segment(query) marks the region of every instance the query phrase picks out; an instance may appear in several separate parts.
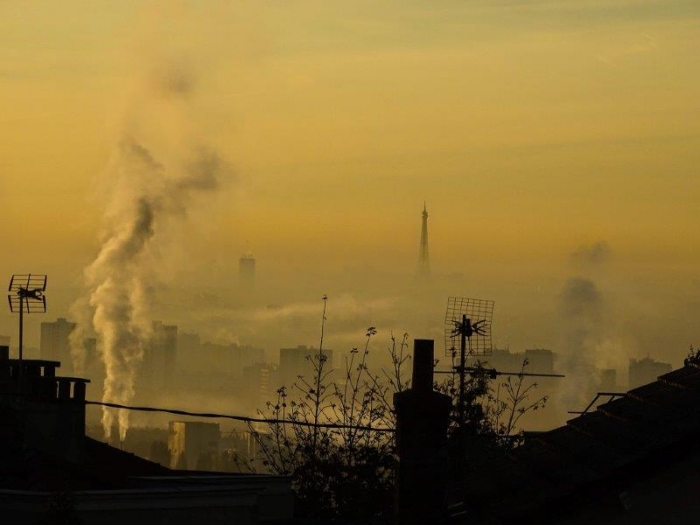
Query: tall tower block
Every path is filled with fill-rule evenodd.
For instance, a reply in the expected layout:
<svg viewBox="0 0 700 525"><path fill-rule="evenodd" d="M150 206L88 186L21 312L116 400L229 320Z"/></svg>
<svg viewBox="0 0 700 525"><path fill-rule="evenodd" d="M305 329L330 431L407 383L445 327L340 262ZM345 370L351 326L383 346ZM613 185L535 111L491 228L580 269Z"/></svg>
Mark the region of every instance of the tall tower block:
<svg viewBox="0 0 700 525"><path fill-rule="evenodd" d="M422 228L421 233L419 257L417 273L417 280L427 280L431 277L428 241L428 227L427 223L428 217L428 213L424 202L424 208L422 214Z"/></svg>
<svg viewBox="0 0 700 525"><path fill-rule="evenodd" d="M242 256L239 260L239 286L243 289L250 291L253 287L255 280L255 264L256 262L252 254L248 253Z"/></svg>

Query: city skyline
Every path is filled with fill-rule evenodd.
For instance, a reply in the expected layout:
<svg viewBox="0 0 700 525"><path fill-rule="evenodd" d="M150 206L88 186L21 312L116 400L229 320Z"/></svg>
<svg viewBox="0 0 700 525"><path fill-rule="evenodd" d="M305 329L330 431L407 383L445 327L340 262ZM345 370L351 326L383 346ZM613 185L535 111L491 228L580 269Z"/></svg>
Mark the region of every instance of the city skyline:
<svg viewBox="0 0 700 525"><path fill-rule="evenodd" d="M679 0L666 4L641 0L601 6L590 0L571 6L550 0L530 5L448 4L441 11L420 0L403 9L366 4L354 11L339 2L293 7L152 4L112 6L88 17L74 1L68 9L27 7L24 13L3 6L2 85L10 131L0 145L6 168L0 181L0 204L16 221L0 235L10 257L0 260L0 275L38 270L51 276L49 315L68 318L82 328L118 334L129 361L141 353L138 331L160 318L212 341L241 341L271 350L291 344L313 344L319 336L321 297L329 295L327 344L339 350L355 347L369 325L387 342L393 332L437 339L447 296L485 297L498 303L493 342L501 348L547 347L569 354L571 367L622 368L628 359L651 355L678 364L696 336L690 319L700 314L695 197L700 191L693 169L698 160L698 76L691 66L698 46L693 36L700 14L692 4ZM430 287L415 288L416 248L427 233L427 216L420 225L415 211L430 203ZM244 275L255 276L254 294L236 285L250 242L256 249ZM27 346L38 346L38 318L27 318ZM13 336L17 319L1 311L0 333ZM102 326L91 328L100 307ZM34 24L19 23L30 14Z"/></svg>
<svg viewBox="0 0 700 525"><path fill-rule="evenodd" d="M9 281L8 299L0 314L0 507L12 522L267 524L305 523L422 525L429 523L691 522L695 519L697 400L700 390L700 232L697 221L700 186L700 3L696 0L454 0L245 2L240 0L156 0L117 2L24 0L0 2L0 280Z"/></svg>

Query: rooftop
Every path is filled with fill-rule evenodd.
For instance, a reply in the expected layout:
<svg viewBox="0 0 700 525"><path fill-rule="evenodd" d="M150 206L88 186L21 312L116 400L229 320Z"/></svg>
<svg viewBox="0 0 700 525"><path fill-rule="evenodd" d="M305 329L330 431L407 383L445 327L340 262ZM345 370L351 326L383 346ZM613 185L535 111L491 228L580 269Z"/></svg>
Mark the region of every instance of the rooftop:
<svg viewBox="0 0 700 525"><path fill-rule="evenodd" d="M632 390L621 397L598 406L596 410L581 415L569 421L564 426L537 435L512 452L489 463L485 469L467 480L464 494L467 506L485 522L520 522L527 517L552 521L551 517L568 512L599 498L618 498L630 481L655 475L672 465L681 463L695 452L700 432L700 365L688 364L682 368L660 376L657 381Z"/></svg>

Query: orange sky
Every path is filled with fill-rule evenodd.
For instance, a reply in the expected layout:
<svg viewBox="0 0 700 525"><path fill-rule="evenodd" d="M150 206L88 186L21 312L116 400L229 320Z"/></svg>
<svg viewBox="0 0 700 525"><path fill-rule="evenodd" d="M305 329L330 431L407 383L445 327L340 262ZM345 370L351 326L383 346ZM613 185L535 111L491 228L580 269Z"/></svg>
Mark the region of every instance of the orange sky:
<svg viewBox="0 0 700 525"><path fill-rule="evenodd" d="M188 270L213 268L219 278L243 251L251 250L267 272L287 275L301 269L340 273L360 265L410 275L416 264L422 202L428 201L433 268L437 274L473 274L489 282L508 272L509 279L568 274L568 255L580 246L603 240L611 246L619 276L641 267L640 274L682 288L697 275L700 234L697 227L700 153L700 4L687 0L651 0L495 2L364 1L236 2L69 2L2 2L0 10L0 202L6 226L0 230L0 276L28 270L50 272L58 286L73 287L97 250L106 198L99 181L121 136L134 135L160 153L163 163L188 139L213 147L235 168L235 180L227 181L215 199L194 208L178 239ZM191 96L171 108L154 81L172 71L183 72L193 84Z"/></svg>

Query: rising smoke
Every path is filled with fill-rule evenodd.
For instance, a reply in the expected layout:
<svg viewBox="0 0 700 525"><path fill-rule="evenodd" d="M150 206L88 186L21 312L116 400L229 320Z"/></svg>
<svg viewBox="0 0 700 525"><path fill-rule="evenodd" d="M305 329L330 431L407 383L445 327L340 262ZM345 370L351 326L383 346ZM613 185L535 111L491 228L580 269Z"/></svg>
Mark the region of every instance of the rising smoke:
<svg viewBox="0 0 700 525"><path fill-rule="evenodd" d="M622 342L622 335L619 316L620 312L616 311L608 290L601 289L602 275L602 266L611 259L611 250L603 240L593 244L580 247L573 253L571 258L581 275L567 279L559 297L559 317L561 351L558 366L566 376L560 387L560 400L567 409L579 409L585 407L600 388L601 384L601 369L615 369L617 373L624 367L629 350Z"/></svg>
<svg viewBox="0 0 700 525"><path fill-rule="evenodd" d="M560 356L560 366L567 378L562 387L562 401L566 407L578 409L582 404L586 403L598 382L595 351L602 339L603 305L603 297L596 284L591 279L580 277L572 277L567 280L560 296L561 325L563 329L563 350Z"/></svg>
<svg viewBox="0 0 700 525"><path fill-rule="evenodd" d="M589 266L600 265L607 262L611 259L611 250L607 242L603 241L598 241L591 244L581 246L572 253L571 258L573 262L580 265Z"/></svg>
<svg viewBox="0 0 700 525"><path fill-rule="evenodd" d="M158 160L150 148L131 133L126 133L118 145L109 168L104 172L109 189L105 204L105 221L107 229L97 257L84 271L86 290L84 296L75 303L72 310L78 324L71 336L71 353L76 371L82 372L85 365L85 338L93 331L97 337L97 348L104 365L105 378L102 401L129 405L134 398L137 371L147 349L151 335L151 319L149 315L154 303L154 287L162 277L159 271L160 253L166 240L177 243L177 233L200 196L211 194L219 187L220 181L229 171L218 154L205 148L190 145L168 150ZM189 97L194 83L189 72L166 71L152 93L160 98L166 90L171 99ZM102 419L105 436L109 439L115 418L114 410L104 408ZM118 410L116 416L122 442L129 427L128 411Z"/></svg>

